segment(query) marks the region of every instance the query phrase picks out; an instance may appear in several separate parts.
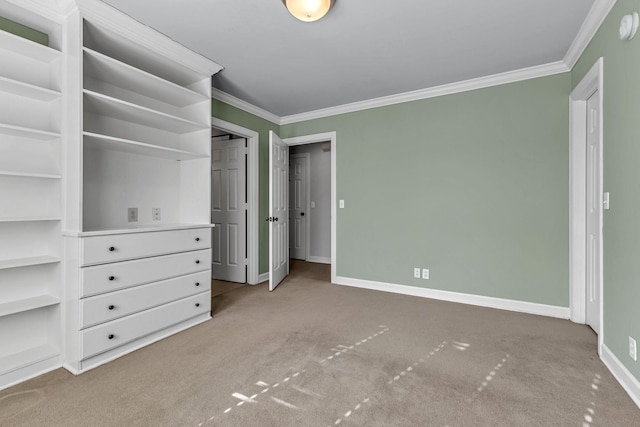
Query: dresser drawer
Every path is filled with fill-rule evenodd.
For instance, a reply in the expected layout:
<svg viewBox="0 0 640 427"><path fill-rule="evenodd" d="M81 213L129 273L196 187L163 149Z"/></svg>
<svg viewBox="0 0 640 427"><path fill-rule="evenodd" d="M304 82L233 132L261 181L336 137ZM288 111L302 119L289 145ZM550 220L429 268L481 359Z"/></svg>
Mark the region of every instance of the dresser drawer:
<svg viewBox="0 0 640 427"><path fill-rule="evenodd" d="M211 279L209 270L198 273L157 282L92 297L80 301L81 320L80 325L81 329L109 321L183 298L210 290Z"/></svg>
<svg viewBox="0 0 640 427"><path fill-rule="evenodd" d="M211 248L211 228L196 229L164 231L98 236L82 238L81 249L81 265L91 265L174 253Z"/></svg>
<svg viewBox="0 0 640 427"><path fill-rule="evenodd" d="M160 256L131 261L120 262L90 267L80 268L81 279L80 288L80 297L85 297L167 279L203 271L211 272L211 250L206 249L201 251L185 252L180 254Z"/></svg>
<svg viewBox="0 0 640 427"><path fill-rule="evenodd" d="M196 316L210 311L211 303L210 291L177 301L129 316L87 329L80 332L81 337L82 355L83 360L135 340L144 336L171 326Z"/></svg>

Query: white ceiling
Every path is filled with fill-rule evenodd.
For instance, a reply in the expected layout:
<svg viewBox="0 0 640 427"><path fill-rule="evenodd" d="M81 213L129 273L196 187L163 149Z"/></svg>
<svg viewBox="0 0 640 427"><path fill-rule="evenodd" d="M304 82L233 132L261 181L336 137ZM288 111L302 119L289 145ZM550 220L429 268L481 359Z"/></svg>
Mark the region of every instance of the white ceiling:
<svg viewBox="0 0 640 427"><path fill-rule="evenodd" d="M339 0L325 18L314 23L303 23L290 16L280 0L103 0L111 5L225 67L213 80L214 87L281 117L465 80L563 60L595 0Z"/></svg>

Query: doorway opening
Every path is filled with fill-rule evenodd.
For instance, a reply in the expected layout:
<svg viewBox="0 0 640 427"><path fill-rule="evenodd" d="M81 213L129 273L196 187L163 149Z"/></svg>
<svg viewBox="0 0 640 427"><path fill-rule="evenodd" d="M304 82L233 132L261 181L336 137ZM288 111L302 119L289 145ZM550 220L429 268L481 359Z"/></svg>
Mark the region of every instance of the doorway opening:
<svg viewBox="0 0 640 427"><path fill-rule="evenodd" d="M604 196L603 189L603 164L602 160L603 134L602 94L603 88L603 59L600 58L570 95L570 222L570 309L572 321L589 325L598 334L598 353L601 354L604 331L603 306L603 270L602 219Z"/></svg>
<svg viewBox="0 0 640 427"><path fill-rule="evenodd" d="M335 282L336 268L336 132L308 135L282 140L271 131L270 136L270 215L267 219L270 223L270 275L269 290L273 290L289 273L291 262L290 255L299 261L330 264L331 282ZM328 186L320 179L314 180L312 174L314 170L313 163L313 152L322 152L328 172L319 167L314 171L330 176ZM320 199L325 209L329 206L329 216L314 213L314 209L318 209ZM312 228L314 215L318 220L317 225L319 237L316 241ZM315 197L320 194L311 190L314 181L321 187L322 199ZM290 176L295 177L291 181L292 190L290 186ZM282 217L287 225L283 228ZM326 222L322 228L321 219ZM282 161L283 154L287 162ZM328 204L325 200L328 192ZM290 246L295 249L290 253ZM328 219L329 227L325 227ZM282 197L283 191L287 196ZM306 161L307 156L309 167Z"/></svg>
<svg viewBox="0 0 640 427"><path fill-rule="evenodd" d="M331 150L330 141L293 146L290 147L290 198L289 211L290 223L290 258L303 261L327 264L331 264Z"/></svg>
<svg viewBox="0 0 640 427"><path fill-rule="evenodd" d="M212 117L212 129L211 222L214 226L212 230L212 279L226 281L230 283L244 283L254 285L259 283L258 264L259 258L258 247L258 152L259 134L252 130Z"/></svg>

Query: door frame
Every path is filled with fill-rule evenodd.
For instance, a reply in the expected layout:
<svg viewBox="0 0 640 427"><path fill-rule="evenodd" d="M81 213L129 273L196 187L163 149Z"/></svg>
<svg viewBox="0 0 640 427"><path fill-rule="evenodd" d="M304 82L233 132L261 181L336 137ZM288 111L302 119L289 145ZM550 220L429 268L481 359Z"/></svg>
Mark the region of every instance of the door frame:
<svg viewBox="0 0 640 427"><path fill-rule="evenodd" d="M289 146L310 144L329 141L331 153L331 282L336 283L337 262L336 241L337 234L336 221L337 217L336 204L336 187L337 135L335 131L287 138L282 140Z"/></svg>
<svg viewBox="0 0 640 427"><path fill-rule="evenodd" d="M259 283L259 274L258 270L259 256L259 218L259 165L258 161L259 157L259 133L257 132L217 118L212 116L211 122L211 126L247 139L247 197L248 205L247 228L247 283L251 285L255 285Z"/></svg>
<svg viewBox="0 0 640 427"><path fill-rule="evenodd" d="M586 176L587 149L586 145L587 135L587 101L597 90L600 94L599 117L599 141L600 161L598 167L599 180L603 182L603 88L603 60L601 56L571 93L570 98L570 318L573 322L586 324L586 300L587 296L586 283L586 223L586 191L587 185ZM599 301L600 331L598 335L598 354L601 354L604 337L604 329L603 302L604 298L603 285L603 250L602 227L600 227L600 256L597 261L600 266L599 289ZM602 222L602 199L599 205Z"/></svg>
<svg viewBox="0 0 640 427"><path fill-rule="evenodd" d="M309 260L310 256L310 240L311 218L312 214L310 206L310 179L311 157L310 153L301 153L297 154L289 154L290 160L293 158L305 158L306 160L306 191L305 209L307 218L306 217L305 234L306 232L305 241L305 261ZM290 224L290 230L291 228L291 222ZM292 144L287 144L290 146ZM291 160L290 163L291 166Z"/></svg>

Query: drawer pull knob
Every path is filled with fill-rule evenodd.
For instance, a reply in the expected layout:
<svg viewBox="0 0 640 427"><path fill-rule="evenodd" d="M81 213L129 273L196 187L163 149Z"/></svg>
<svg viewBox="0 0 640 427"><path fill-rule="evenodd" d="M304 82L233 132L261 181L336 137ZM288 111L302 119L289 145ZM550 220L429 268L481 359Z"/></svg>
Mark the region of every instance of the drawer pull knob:
<svg viewBox="0 0 640 427"><path fill-rule="evenodd" d="M114 252L116 248L112 246L110 247L109 248L108 250L111 252Z"/></svg>
<svg viewBox="0 0 640 427"><path fill-rule="evenodd" d="M111 334L109 334L108 337L109 340L111 340L115 338L115 335Z"/></svg>
<svg viewBox="0 0 640 427"><path fill-rule="evenodd" d="M115 280L115 276L109 276L108 279L109 281L113 281Z"/></svg>
<svg viewBox="0 0 640 427"><path fill-rule="evenodd" d="M197 236L195 239L196 242L199 242L200 240L199 236L198 238Z"/></svg>
<svg viewBox="0 0 640 427"><path fill-rule="evenodd" d="M195 263L198 264L200 263L200 260L196 260Z"/></svg>
<svg viewBox="0 0 640 427"><path fill-rule="evenodd" d="M195 306L198 307L200 306L200 303L196 303Z"/></svg>
<svg viewBox="0 0 640 427"><path fill-rule="evenodd" d="M200 285L199 281L198 283L197 281L195 284L196 287L199 287Z"/></svg>
<svg viewBox="0 0 640 427"><path fill-rule="evenodd" d="M109 305L108 308L109 310L113 310L115 309L115 305Z"/></svg>

